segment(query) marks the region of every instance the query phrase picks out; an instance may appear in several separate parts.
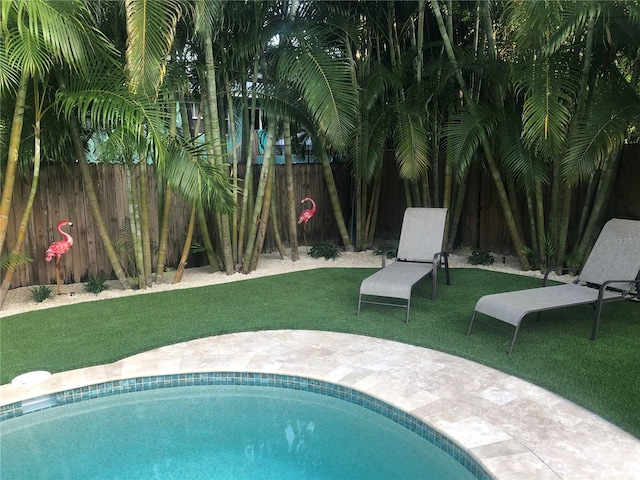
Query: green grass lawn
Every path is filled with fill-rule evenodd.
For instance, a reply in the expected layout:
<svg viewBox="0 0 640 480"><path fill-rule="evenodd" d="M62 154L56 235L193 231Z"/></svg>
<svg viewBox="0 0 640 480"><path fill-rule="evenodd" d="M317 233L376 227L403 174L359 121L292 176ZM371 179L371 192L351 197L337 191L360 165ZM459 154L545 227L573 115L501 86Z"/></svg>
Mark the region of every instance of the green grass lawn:
<svg viewBox="0 0 640 480"><path fill-rule="evenodd" d="M375 269L328 268L284 274L212 286L133 296L61 307L7 317L0 320L0 380L4 384L20 373L40 369L56 372L110 362L164 345L224 333L273 329L317 329L374 336L439 350L473 360L530 381L573 401L600 415L640 438L640 303L622 302L605 305L598 340L589 341L594 309L586 306L548 312L538 321L534 315L524 321L513 354L506 355L511 337L478 323L470 337L466 333L475 302L484 294L539 286L539 279L475 269L452 269L452 286L445 286L444 275L439 275L438 300L430 301L430 285L425 281L414 288L410 324L404 324L405 313L403 309L363 304L360 317L356 317L359 283Z"/></svg>

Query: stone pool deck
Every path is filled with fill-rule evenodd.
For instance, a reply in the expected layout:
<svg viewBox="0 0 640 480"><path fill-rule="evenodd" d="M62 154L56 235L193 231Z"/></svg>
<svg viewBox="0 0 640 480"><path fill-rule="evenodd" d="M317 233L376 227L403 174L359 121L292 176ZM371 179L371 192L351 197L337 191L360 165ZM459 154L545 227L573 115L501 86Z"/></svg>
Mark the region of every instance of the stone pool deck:
<svg viewBox="0 0 640 480"><path fill-rule="evenodd" d="M219 371L271 373L312 378L356 389L410 413L440 431L470 452L496 480L531 479L640 480L640 441L594 414L554 394L517 378L467 360L432 350L370 337L329 332L280 330L221 335L163 347L108 364L55 374L41 383L29 386L5 385L0 386L0 404L5 405L41 395L109 381L159 375Z"/></svg>

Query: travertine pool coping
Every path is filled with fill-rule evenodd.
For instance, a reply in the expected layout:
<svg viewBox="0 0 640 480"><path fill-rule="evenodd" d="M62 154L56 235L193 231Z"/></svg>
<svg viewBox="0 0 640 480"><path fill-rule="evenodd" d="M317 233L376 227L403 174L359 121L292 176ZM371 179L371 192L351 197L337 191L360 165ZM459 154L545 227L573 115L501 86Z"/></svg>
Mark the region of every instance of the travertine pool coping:
<svg viewBox="0 0 640 480"><path fill-rule="evenodd" d="M158 375L203 372L256 372L307 377L356 389L412 414L467 449L497 480L518 479L602 479L621 480L640 479L640 441L594 414L552 393L515 377L464 359L433 350L365 336L319 331L279 330L228 334L167 346L133 356L114 363L59 373L35 385L1 385L0 390L0 405L6 405L42 395L110 381Z"/></svg>

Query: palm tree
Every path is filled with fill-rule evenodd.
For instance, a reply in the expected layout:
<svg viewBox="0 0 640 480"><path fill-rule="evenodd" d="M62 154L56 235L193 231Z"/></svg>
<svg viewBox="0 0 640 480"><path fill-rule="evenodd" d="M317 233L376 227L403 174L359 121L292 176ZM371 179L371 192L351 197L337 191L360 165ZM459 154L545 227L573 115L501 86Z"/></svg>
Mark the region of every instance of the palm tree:
<svg viewBox="0 0 640 480"><path fill-rule="evenodd" d="M518 67L514 69L514 83L522 100L522 136L524 144L540 161L552 164L550 209L548 231L555 256L553 263L559 268L565 264L565 253L571 244L578 245L569 263L578 266L585 257L585 253L602 221L603 205L608 196L616 168L619 150L638 111L638 95L618 66L636 61L637 40L627 36L626 31L638 28L640 7L632 2L597 2L551 2L544 8L534 2L511 2L506 10L505 24L520 52L513 57L518 59ZM598 190L599 194L585 202L580 223L572 239L568 235L572 189L583 182L593 182L599 171L605 184ZM631 42L630 58L627 48L617 48L618 38L621 45ZM598 42L595 38L608 38L607 42ZM617 56L619 62L611 63Z"/></svg>
<svg viewBox="0 0 640 480"><path fill-rule="evenodd" d="M80 119L91 118L92 125L107 129L113 135L109 142L117 145L106 158L125 160L130 168L141 171L142 175L131 177L135 183L130 184L136 193L132 198L133 214L130 224L137 227L137 218L142 222L131 234L135 243L141 246L137 267L140 277L138 284L142 288L150 282L151 257L148 221L149 213L145 203L147 182L146 173L147 161L153 161L157 174L167 188L180 194L187 202L212 206L228 212L233 201L231 190L217 167L203 165L203 150L168 134L175 129L175 103L172 90L165 93L165 62L171 47L176 23L182 12L177 2L155 3L140 2L138 6L129 1L126 12L127 34L127 60L131 65L124 69L112 60L108 60L93 70L101 73L89 82L73 77L65 94L60 96L60 103L67 117L77 110ZM122 268L115 254L111 261L117 274ZM105 230L104 246L112 244ZM166 89L174 89L174 82L168 82ZM125 44L121 39L114 39L115 44ZM94 216L99 217L99 208L94 208ZM87 167L82 161L81 168ZM139 68L142 62L145 68Z"/></svg>
<svg viewBox="0 0 640 480"><path fill-rule="evenodd" d="M41 81L47 78L54 69L64 67L79 74L88 73L89 59L106 45L104 38L95 27L83 2L72 0L62 5L40 0L25 2L8 0L2 4L0 12L0 65L2 69L0 76L0 98L4 101L11 97L15 99L6 159L1 159L4 167L0 208L0 251L4 249L21 145L21 140L29 82L34 81L34 98L38 98L38 91ZM38 176L39 156L35 155L32 196L36 194ZM30 215L31 201L20 222L25 225ZM35 111L43 112L43 105L35 104ZM40 139L40 131L37 127L36 138ZM4 300L4 293L0 298L0 305ZM14 271L8 270L9 279ZM38 114L37 126L42 114ZM22 245L16 245L18 252Z"/></svg>

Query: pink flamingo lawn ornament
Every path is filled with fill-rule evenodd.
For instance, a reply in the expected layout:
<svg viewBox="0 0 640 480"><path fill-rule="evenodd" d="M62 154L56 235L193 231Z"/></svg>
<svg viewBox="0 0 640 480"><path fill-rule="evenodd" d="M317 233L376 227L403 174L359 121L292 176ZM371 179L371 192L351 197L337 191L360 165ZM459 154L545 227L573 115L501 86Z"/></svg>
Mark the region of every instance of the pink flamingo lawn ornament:
<svg viewBox="0 0 640 480"><path fill-rule="evenodd" d="M58 232L64 237L64 240L53 242L46 251L46 261L49 262L54 256L56 259L56 270L57 294L60 295L60 270L59 266L60 262L60 257L67 252L73 246L73 239L70 234L69 234L61 230L63 226L73 226L72 222L67 220L63 220L58 223L57 228Z"/></svg>
<svg viewBox="0 0 640 480"><path fill-rule="evenodd" d="M298 224L303 224L303 236L305 241L305 245L308 254L308 247L306 237L306 226L309 220L315 215L316 211L316 204L314 200L310 197L306 197L300 202L303 203L307 201L311 202L312 207L303 211L300 215L298 220Z"/></svg>

